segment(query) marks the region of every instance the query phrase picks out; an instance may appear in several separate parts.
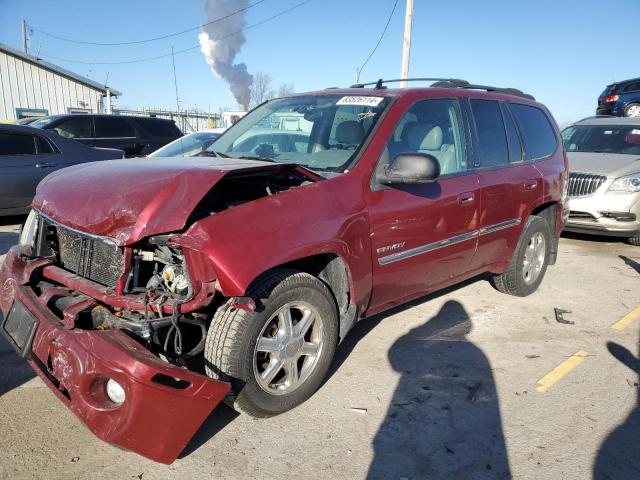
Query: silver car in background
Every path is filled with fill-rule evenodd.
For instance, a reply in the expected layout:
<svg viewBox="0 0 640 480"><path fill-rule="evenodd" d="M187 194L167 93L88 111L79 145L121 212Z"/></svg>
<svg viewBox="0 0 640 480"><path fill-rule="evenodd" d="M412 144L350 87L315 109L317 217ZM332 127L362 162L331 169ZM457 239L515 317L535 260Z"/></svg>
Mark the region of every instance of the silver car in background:
<svg viewBox="0 0 640 480"><path fill-rule="evenodd" d="M631 244L640 246L640 118L593 117L578 122L563 130L562 136L569 160L570 179L568 189L570 213L565 230L575 232L626 237Z"/></svg>

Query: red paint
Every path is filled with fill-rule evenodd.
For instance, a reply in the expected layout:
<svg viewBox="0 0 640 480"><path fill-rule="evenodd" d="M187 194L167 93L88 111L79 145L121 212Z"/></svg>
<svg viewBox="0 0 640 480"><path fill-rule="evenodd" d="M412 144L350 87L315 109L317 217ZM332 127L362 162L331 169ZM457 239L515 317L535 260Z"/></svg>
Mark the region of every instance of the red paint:
<svg viewBox="0 0 640 480"><path fill-rule="evenodd" d="M521 98L468 90L427 88L398 90L331 90L331 95L387 95L395 97L357 162L348 173L325 180L314 176L316 182L234 207L188 225L187 220L202 197L228 173L254 169L277 169L283 166L261 162L215 158L122 160L77 166L53 174L40 184L33 206L60 223L88 233L108 237L125 247L126 265L130 267L131 245L150 235L175 232L170 242L183 248L194 291L192 299L180 307L185 314L209 305L216 291L228 297L238 297L237 308L255 308L245 296L250 283L267 270L309 256L327 253L338 255L346 264L349 278L349 297L362 318L485 271L502 272L507 268L524 223L535 208L550 203L556 204L555 235L563 228L562 190L567 178L567 163L557 129L558 149L549 159L495 170L476 170L429 184L372 191L372 174L399 119L418 100L441 97L480 98L539 105ZM47 260L23 261L18 248L12 248L0 273L0 309L6 314L15 298L21 300L41 322L34 341L32 367L98 437L167 464L174 460L194 432L227 391L228 385L162 362L120 331L87 331L72 328L79 305L66 308L64 325L45 307L51 291L38 298L27 284L36 269L48 280L61 285L55 292L77 291L101 304L140 311L144 309L143 294L123 294L126 271L113 291L57 267ZM378 262L386 247L401 242L403 251L452 237L472 234L492 225L515 220L520 222L511 227L385 265ZM116 409L103 409L90 398L91 384L97 375L108 375L126 386L128 402ZM176 390L150 381L157 372L192 382L188 389ZM72 397L69 402L45 371L48 364L60 367L52 373Z"/></svg>

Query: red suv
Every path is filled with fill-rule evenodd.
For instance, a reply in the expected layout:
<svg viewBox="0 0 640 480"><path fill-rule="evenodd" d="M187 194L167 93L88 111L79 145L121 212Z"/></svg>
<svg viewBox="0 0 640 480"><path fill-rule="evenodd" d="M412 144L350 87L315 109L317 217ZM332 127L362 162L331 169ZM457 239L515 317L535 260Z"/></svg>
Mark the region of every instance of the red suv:
<svg viewBox="0 0 640 480"><path fill-rule="evenodd" d="M357 321L433 291L489 271L497 290L520 297L534 292L557 255L558 237L563 227L568 167L558 129L546 108L521 92L445 80L427 88L387 89L380 80L374 88L331 89L273 100L248 113L199 157L119 160L79 165L53 173L40 184L18 245L9 250L0 274L0 302L3 333L51 389L100 438L164 463L172 462L213 408L223 399L235 409L259 418L278 414L305 402L321 384L338 344Z"/></svg>

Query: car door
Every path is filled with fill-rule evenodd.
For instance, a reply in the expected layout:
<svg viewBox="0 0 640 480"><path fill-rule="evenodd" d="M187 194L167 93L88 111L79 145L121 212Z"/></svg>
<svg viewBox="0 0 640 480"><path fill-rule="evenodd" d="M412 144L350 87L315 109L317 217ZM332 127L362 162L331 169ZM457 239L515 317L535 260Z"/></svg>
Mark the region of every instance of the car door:
<svg viewBox="0 0 640 480"><path fill-rule="evenodd" d="M93 147L114 148L124 150L126 156L134 156L141 150L137 144L136 132L125 118L117 116L96 116L94 120L95 128L95 138Z"/></svg>
<svg viewBox="0 0 640 480"><path fill-rule="evenodd" d="M38 166L36 143L35 136L28 134L4 131L0 131L0 209L19 209L28 207L35 193L36 186L43 177L44 169Z"/></svg>
<svg viewBox="0 0 640 480"><path fill-rule="evenodd" d="M435 156L440 162L441 176L432 183L415 185L394 185L386 187L373 184L369 207L373 284L370 312L375 312L451 283L467 271L476 250L478 214L480 206L477 174L468 168L467 135L458 99L439 98L421 100L413 104L402 116L389 140L376 170L379 171L399 153L425 153Z"/></svg>
<svg viewBox="0 0 640 480"><path fill-rule="evenodd" d="M498 100L478 99L471 98L469 104L477 156L475 160L478 173L481 193L480 226L477 251L472 268L488 268L492 265L508 263L516 246L527 215L531 207L542 193L542 177L534 165L525 161L524 153L515 122L507 106Z"/></svg>

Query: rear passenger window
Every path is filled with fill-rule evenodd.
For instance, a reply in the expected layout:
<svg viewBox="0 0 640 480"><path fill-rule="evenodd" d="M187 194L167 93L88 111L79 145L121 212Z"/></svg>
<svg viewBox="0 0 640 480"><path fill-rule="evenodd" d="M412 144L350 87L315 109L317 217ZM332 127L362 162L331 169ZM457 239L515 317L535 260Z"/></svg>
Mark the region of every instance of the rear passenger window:
<svg viewBox="0 0 640 480"><path fill-rule="evenodd" d="M471 106L477 130L481 155L480 163L481 167L489 167L509 165L509 155L503 120L498 101L473 99L471 102Z"/></svg>
<svg viewBox="0 0 640 480"><path fill-rule="evenodd" d="M114 138L135 137L135 132L125 119L115 117L96 117L95 120L96 138Z"/></svg>
<svg viewBox="0 0 640 480"><path fill-rule="evenodd" d="M501 107L505 124L509 154L509 160L513 163L518 162L523 160L522 149L516 126L512 117L507 107L501 103Z"/></svg>
<svg viewBox="0 0 640 480"><path fill-rule="evenodd" d="M11 155L28 155L36 153L34 137L30 135L4 133L0 133L0 155L6 156Z"/></svg>
<svg viewBox="0 0 640 480"><path fill-rule="evenodd" d="M557 140L553 129L545 113L536 107L520 104L511 104L510 106L519 127L520 132L523 138L526 160L534 160L544 158L554 153L557 147Z"/></svg>
<svg viewBox="0 0 640 480"><path fill-rule="evenodd" d="M175 138L181 137L182 133L176 125L172 121L166 120L137 118L136 121L145 131L149 135L156 137Z"/></svg>

